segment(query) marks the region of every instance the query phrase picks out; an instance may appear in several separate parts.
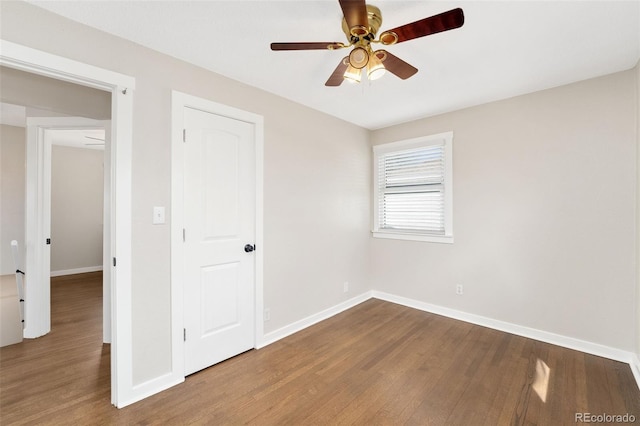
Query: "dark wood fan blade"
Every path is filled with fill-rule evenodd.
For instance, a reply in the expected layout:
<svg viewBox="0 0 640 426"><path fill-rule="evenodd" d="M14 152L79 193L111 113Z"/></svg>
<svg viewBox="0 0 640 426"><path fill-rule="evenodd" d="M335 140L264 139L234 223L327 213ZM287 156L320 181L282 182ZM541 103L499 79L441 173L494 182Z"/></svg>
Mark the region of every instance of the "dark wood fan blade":
<svg viewBox="0 0 640 426"><path fill-rule="evenodd" d="M340 63L329 78L325 84L325 86L329 86L334 87L341 85L344 80L344 74L348 66L348 56L344 57Z"/></svg>
<svg viewBox="0 0 640 426"><path fill-rule="evenodd" d="M386 70L404 80L412 76L418 72L418 69L388 52L383 50L375 51L377 57L381 60Z"/></svg>
<svg viewBox="0 0 640 426"><path fill-rule="evenodd" d="M388 35L392 33L398 37L395 43L399 43L421 37L461 27L464 23L464 15L462 9L458 8L392 29L385 31L380 35L380 39L383 44L393 44L392 37Z"/></svg>
<svg viewBox="0 0 640 426"><path fill-rule="evenodd" d="M271 50L276 51L299 50L332 50L339 49L345 47L343 43L335 42L281 42L277 43L271 43Z"/></svg>
<svg viewBox="0 0 640 426"><path fill-rule="evenodd" d="M349 28L360 27L368 28L368 18L365 0L338 0L342 9L344 17Z"/></svg>

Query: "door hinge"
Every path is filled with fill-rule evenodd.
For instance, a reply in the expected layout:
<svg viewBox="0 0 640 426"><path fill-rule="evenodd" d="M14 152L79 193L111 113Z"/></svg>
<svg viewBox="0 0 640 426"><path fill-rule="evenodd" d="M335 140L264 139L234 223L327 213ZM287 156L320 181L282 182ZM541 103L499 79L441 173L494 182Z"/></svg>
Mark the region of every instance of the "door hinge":
<svg viewBox="0 0 640 426"><path fill-rule="evenodd" d="M186 328L183 328L183 341L186 341Z"/></svg>
<svg viewBox="0 0 640 426"><path fill-rule="evenodd" d="M183 228L182 232L183 242L187 241L186 240L186 230Z"/></svg>
<svg viewBox="0 0 640 426"><path fill-rule="evenodd" d="M183 129L183 142L186 142L186 129Z"/></svg>
<svg viewBox="0 0 640 426"><path fill-rule="evenodd" d="M113 265L115 268L116 264L116 257L113 257Z"/></svg>

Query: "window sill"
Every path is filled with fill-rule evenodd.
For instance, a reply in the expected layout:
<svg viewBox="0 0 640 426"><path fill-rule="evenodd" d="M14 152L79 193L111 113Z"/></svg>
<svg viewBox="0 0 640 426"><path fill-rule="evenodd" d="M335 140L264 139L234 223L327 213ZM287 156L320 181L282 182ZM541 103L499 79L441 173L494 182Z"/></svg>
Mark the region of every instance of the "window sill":
<svg viewBox="0 0 640 426"><path fill-rule="evenodd" d="M372 231L372 235L374 238L393 239L416 241L438 243L453 244L454 240L453 236L440 236L417 234L406 233L396 232L390 232Z"/></svg>

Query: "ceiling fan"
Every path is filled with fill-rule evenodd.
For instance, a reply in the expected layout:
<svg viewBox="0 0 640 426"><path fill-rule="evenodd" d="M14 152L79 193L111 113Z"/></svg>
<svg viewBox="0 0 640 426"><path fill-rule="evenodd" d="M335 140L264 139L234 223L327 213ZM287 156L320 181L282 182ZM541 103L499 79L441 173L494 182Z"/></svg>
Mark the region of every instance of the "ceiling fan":
<svg viewBox="0 0 640 426"><path fill-rule="evenodd" d="M464 15L462 9L458 8L385 31L376 39L376 35L382 22L382 17L379 8L366 4L365 0L339 0L344 16L342 22L342 28L348 40L348 45L341 42L283 42L271 43L271 50L276 51L301 50L335 50L353 47L349 55L343 58L325 84L327 86L338 86L345 80L360 83L364 69L369 80L374 80L382 76L386 70L402 79L406 79L417 73L418 69L383 49L373 51L371 44L378 43L387 46L429 35L461 27L464 23Z"/></svg>

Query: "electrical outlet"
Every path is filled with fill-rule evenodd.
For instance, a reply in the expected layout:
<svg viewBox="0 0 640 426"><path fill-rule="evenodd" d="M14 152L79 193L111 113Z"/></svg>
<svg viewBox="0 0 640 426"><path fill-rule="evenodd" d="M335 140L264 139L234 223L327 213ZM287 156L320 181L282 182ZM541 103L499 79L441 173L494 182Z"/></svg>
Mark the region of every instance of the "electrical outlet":
<svg viewBox="0 0 640 426"><path fill-rule="evenodd" d="M346 293L349 291L349 282L344 282L343 287L343 292Z"/></svg>
<svg viewBox="0 0 640 426"><path fill-rule="evenodd" d="M459 284L456 287L456 294L459 295L463 295L463 285Z"/></svg>
<svg viewBox="0 0 640 426"><path fill-rule="evenodd" d="M265 308L264 311L264 320L265 322L270 320L270 310L269 308Z"/></svg>

